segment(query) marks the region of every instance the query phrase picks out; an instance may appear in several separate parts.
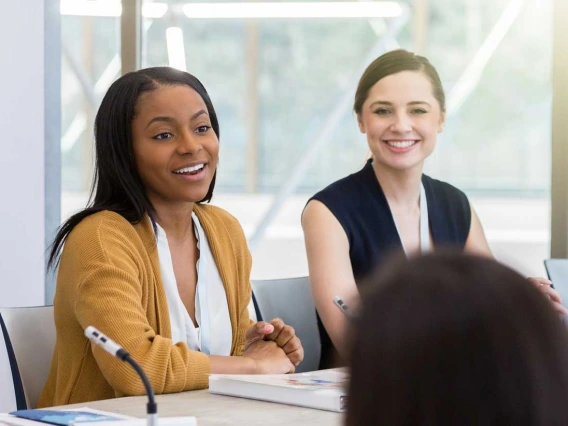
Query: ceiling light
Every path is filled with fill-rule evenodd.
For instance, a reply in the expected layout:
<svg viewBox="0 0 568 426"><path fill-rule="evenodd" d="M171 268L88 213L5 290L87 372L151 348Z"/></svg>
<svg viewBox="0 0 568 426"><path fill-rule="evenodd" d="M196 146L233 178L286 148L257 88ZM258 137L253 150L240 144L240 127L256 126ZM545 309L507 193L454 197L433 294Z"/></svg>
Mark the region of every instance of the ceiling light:
<svg viewBox="0 0 568 426"><path fill-rule="evenodd" d="M112 0L60 0L60 11L61 15L74 16L113 17L120 17L122 13L122 6L120 1ZM142 8L142 15L146 18L151 18L155 19L162 18L168 10L168 5L164 3L144 2Z"/></svg>
<svg viewBox="0 0 568 426"><path fill-rule="evenodd" d="M183 11L188 18L195 19L238 19L261 18L384 18L401 16L403 12L401 6L396 2L290 2L270 3L266 2L232 3L188 3L183 6Z"/></svg>

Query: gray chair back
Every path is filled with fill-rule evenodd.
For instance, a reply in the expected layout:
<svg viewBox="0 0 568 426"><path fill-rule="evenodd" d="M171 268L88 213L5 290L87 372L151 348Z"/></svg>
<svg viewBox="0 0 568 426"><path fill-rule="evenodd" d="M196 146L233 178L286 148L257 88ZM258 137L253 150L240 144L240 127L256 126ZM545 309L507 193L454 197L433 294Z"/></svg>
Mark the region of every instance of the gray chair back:
<svg viewBox="0 0 568 426"><path fill-rule="evenodd" d="M23 409L27 408L24 392L22 387L19 373L12 345L7 332L1 314L0 316L0 412L10 412L19 409Z"/></svg>
<svg viewBox="0 0 568 426"><path fill-rule="evenodd" d="M43 306L41 307L6 308L0 308L0 315L4 323L6 332L9 337L17 365L17 367L27 402L27 408L36 408L38 400L47 379L51 363L56 337L52 306Z"/></svg>
<svg viewBox="0 0 568 426"><path fill-rule="evenodd" d="M549 259L544 261L545 266L548 276L548 278L552 281L554 289L558 292L563 300L564 304L566 304L568 300L568 259ZM565 320L568 320L568 315L565 315Z"/></svg>
<svg viewBox="0 0 568 426"><path fill-rule="evenodd" d="M253 295L257 310L257 320L269 321L274 318L281 318L286 324L291 325L302 342L305 354L303 362L296 368L296 372L314 371L318 369L321 355L321 344L316 315L316 309L313 300L309 278L304 276L299 278L264 280L252 280Z"/></svg>

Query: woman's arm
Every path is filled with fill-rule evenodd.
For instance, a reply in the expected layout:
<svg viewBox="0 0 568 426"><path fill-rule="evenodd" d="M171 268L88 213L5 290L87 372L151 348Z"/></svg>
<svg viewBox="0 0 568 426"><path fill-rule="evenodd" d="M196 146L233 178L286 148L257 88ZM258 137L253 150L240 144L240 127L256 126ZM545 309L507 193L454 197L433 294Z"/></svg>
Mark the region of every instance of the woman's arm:
<svg viewBox="0 0 568 426"><path fill-rule="evenodd" d="M466 241L464 251L471 254L474 254L488 257L493 258L493 255L490 249L484 233L483 228L480 221L478 216L474 209L470 203L471 213L471 222L469 234Z"/></svg>
<svg viewBox="0 0 568 426"><path fill-rule="evenodd" d="M342 313L333 303L333 296L340 296L350 305L358 300L358 293L349 256L349 244L346 233L335 217L324 204L313 199L307 205L302 216L302 223L309 267L309 273L315 304L321 319L334 345L342 356L346 357L348 350L345 340L346 319Z"/></svg>
<svg viewBox="0 0 568 426"><path fill-rule="evenodd" d="M273 374L293 372L294 368L284 351L275 342L260 340L250 345L241 356L208 356L203 353L191 350L183 343L173 344L171 340L156 333L149 324L141 306L136 307L139 303L138 295L127 290L125 286L112 277L117 271L110 272L107 268L102 268L108 270L104 274L113 290L103 285L101 280L91 281L98 287L95 298L99 300L118 300L122 302L104 306L87 306L84 300L78 303L77 310L79 320L83 328L91 324L111 335L115 341L124 342L124 346L145 370L157 394L204 388L208 386L208 373L254 374L267 373ZM92 350L96 360L107 381L119 394L128 395L144 394L144 390L139 379L128 365L121 363L96 346L92 346ZM86 292L80 299L91 298ZM108 288L101 290L101 285ZM115 296L110 294L117 290Z"/></svg>
<svg viewBox="0 0 568 426"><path fill-rule="evenodd" d="M472 254L487 256L493 258L493 255L490 249L483 230L480 220L472 205L471 207L471 223L470 232L466 241L465 247L465 251ZM560 296L551 286L552 282L543 278L536 278L530 277L529 281L536 286L545 294L549 297L556 311L561 314L564 315L568 314L568 310L562 305L562 301Z"/></svg>
<svg viewBox="0 0 568 426"><path fill-rule="evenodd" d="M223 358L219 371L256 373L261 372L285 373L294 369L281 348L266 346L265 342L259 342L241 356L227 357L211 357L201 352L189 350L186 344L180 342L173 344L172 340L159 334L155 327L159 320L157 316L166 313L165 299L156 299L152 273L144 270L143 264L136 254L142 250L136 242L135 236L112 223L91 227L78 227L66 243L59 271L58 284L64 284L58 289L61 309L71 308L79 326L75 336L83 340L82 330L91 324L122 345L144 368L157 394L168 393L208 387L208 373L217 371L218 358ZM91 345L85 340L85 351L91 351L105 379L119 395L129 395L144 394L144 389L139 379L129 366L115 359L95 345ZM68 327L78 327L71 323Z"/></svg>
<svg viewBox="0 0 568 426"><path fill-rule="evenodd" d="M82 329L92 325L123 346L144 369L156 393L158 394L205 388L208 383L207 376L210 372L210 363L206 354L191 350L183 343L173 344L171 339L158 334L148 317L145 304L157 302L148 298L146 292L154 289L144 289L137 274L121 261L118 265L111 261L99 266L81 281L78 287L74 304L75 315ZM106 380L119 395L138 395L146 392L136 374L128 365L117 360L92 343L90 347L95 360Z"/></svg>

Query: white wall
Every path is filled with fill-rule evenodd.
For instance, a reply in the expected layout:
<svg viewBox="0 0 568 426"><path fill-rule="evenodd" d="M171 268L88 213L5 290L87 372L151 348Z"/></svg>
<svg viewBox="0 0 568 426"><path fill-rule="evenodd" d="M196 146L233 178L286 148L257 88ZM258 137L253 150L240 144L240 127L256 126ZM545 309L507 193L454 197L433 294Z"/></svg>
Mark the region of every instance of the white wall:
<svg viewBox="0 0 568 426"><path fill-rule="evenodd" d="M0 213L0 306L14 306L43 305L45 297L44 258L45 243L44 182L44 0L23 0L12 1L2 0L2 12L0 16Z"/></svg>

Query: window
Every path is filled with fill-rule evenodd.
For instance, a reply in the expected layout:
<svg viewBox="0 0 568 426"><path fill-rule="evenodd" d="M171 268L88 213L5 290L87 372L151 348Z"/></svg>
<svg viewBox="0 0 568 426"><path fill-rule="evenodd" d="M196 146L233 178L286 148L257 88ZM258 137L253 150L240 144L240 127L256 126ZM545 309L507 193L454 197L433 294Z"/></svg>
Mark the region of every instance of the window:
<svg viewBox="0 0 568 426"><path fill-rule="evenodd" d="M120 1L61 0L62 65L61 69L62 135L61 145L62 159L62 220L66 220L72 213L86 205L93 174L94 158L94 149L93 124L95 115L101 100L111 83L120 76L121 69L120 50Z"/></svg>
<svg viewBox="0 0 568 426"><path fill-rule="evenodd" d="M299 216L308 198L331 182L360 169L367 155L366 141L358 131L351 108L354 91L363 68L380 53L398 47L421 52L436 66L445 86L448 103L448 120L434 155L427 161L425 173L449 182L466 192L480 216L495 255L530 275L543 275L542 260L549 255L550 167L552 35L552 0L416 0L394 3L400 12L381 18L254 18L198 18L205 6L214 7L216 2L156 1L143 0L142 66L170 65L186 69L201 80L209 92L220 119L221 147L218 181L214 202L238 217L250 238L254 262L253 277L262 278L308 274ZM93 104L74 67L63 57L63 161L64 218L73 197L83 200L90 180ZM119 71L119 17L84 17L64 15L62 37L89 79L94 92L101 94ZM262 234L254 234L261 223L267 225ZM316 7L316 17L328 11ZM288 2L269 2L281 8ZM228 7L222 13L237 13Z"/></svg>

